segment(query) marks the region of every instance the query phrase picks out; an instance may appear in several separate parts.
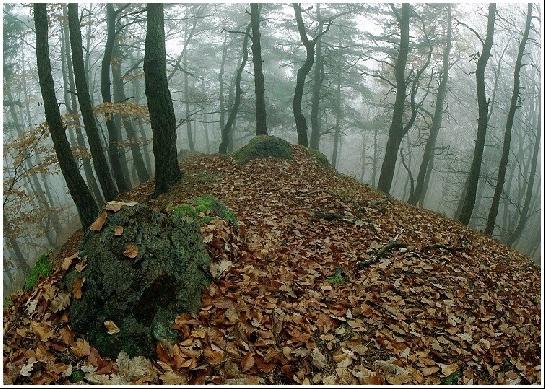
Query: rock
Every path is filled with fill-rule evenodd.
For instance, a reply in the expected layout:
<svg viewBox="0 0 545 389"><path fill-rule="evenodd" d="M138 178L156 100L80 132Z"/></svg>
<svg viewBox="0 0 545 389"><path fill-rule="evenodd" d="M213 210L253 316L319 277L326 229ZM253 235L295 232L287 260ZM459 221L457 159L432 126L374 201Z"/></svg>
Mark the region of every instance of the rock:
<svg viewBox="0 0 545 389"><path fill-rule="evenodd" d="M173 318L183 312L196 312L200 307L201 292L210 282L211 278L209 270L210 260L200 234L199 225L195 220L172 213L161 213L143 205L123 207L117 212L108 212L107 218L100 231L87 231L82 243L80 257L86 259L87 265L80 273L75 268L65 276L65 288L72 292L74 283L84 278L80 299L73 299L70 308L71 327L79 334L83 336L105 356L116 357L123 349L131 358L138 355L153 356L157 340L174 340L177 335L171 328ZM113 321L119 329L117 333L109 334L104 321ZM119 226L123 227L123 234L116 235ZM132 248L127 256L127 247Z"/></svg>

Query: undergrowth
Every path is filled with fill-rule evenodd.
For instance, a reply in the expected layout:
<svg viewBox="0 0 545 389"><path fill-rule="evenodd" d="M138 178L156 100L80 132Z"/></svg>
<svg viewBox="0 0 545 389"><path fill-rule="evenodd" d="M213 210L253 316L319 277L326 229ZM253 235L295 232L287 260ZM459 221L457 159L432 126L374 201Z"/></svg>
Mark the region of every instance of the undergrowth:
<svg viewBox="0 0 545 389"><path fill-rule="evenodd" d="M49 259L49 254L42 254L37 260L30 272L25 279L24 286L24 290L29 290L35 287L39 280L43 277L47 277L51 273L53 266Z"/></svg>
<svg viewBox="0 0 545 389"><path fill-rule="evenodd" d="M251 160L262 158L270 157L282 159L292 159L292 146L286 141L274 136L261 135L253 138L249 143L238 150L233 155L236 160L241 163L245 163Z"/></svg>

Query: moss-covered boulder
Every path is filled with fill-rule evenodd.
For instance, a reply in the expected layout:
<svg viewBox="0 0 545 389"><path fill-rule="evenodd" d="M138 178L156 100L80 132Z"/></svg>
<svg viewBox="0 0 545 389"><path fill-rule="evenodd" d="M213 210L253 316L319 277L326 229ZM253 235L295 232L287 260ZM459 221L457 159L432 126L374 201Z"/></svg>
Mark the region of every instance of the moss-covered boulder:
<svg viewBox="0 0 545 389"><path fill-rule="evenodd" d="M292 159L292 146L286 141L277 137L273 136L260 135L255 137L246 145L235 152L234 157L239 163L245 163L254 159L270 157L282 159Z"/></svg>
<svg viewBox="0 0 545 389"><path fill-rule="evenodd" d="M164 213L155 211L144 205L122 206L118 212L108 212L105 221L93 224L95 231L89 231L82 242L80 257L84 258L86 266L73 269L65 277L65 285L73 294L70 316L72 327L78 334L82 335L105 356L115 357L122 349L130 356L152 356L158 340L174 340L177 334L171 330L173 318L182 312L195 312L200 308L201 292L210 282L210 260L200 234L198 222L191 218L183 217L176 213Z"/></svg>
<svg viewBox="0 0 545 389"><path fill-rule="evenodd" d="M321 152L320 151L309 148L306 149L306 150L310 157L310 158L314 159L316 165L320 167L327 168L331 167L327 157Z"/></svg>

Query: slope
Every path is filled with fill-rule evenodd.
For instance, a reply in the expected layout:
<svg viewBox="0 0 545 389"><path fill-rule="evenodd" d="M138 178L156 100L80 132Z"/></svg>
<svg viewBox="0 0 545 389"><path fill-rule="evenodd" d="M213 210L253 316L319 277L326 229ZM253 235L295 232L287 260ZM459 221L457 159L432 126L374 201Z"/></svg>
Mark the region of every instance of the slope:
<svg viewBox="0 0 545 389"><path fill-rule="evenodd" d="M214 194L236 213L244 246L234 264L203 294L203 306L197 316L179 315L174 326L184 339L178 344L157 346L158 361L151 362L140 357L131 361L122 353L115 361L102 358L84 339L76 339L68 327L66 312L51 312L49 301L58 299L55 283L62 274L62 268L40 283L36 290L17 297L4 319L4 383L61 383L78 380L96 383L201 383L410 384L461 383L465 384L534 383L540 382L540 272L528 258L496 241L433 212L413 207L391 198L317 163L304 149L294 145L293 160L258 159L243 165L219 156L195 156L181 162L185 177L173 190L157 199L149 199L154 185L150 181L121 198L125 201L139 201L160 209L200 195ZM77 251L80 231L57 254L58 262ZM27 304L45 295L31 315Z"/></svg>

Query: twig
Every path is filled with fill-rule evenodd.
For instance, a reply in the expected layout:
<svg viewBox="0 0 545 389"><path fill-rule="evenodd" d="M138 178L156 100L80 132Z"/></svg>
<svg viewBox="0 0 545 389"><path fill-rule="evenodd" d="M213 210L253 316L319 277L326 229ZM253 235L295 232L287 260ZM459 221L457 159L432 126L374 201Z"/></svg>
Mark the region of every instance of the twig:
<svg viewBox="0 0 545 389"><path fill-rule="evenodd" d="M358 269L362 269L380 261L380 259L387 255L392 249L406 247L407 245L403 242L395 240L391 240L391 241L376 252L372 258L364 261L358 261L357 265Z"/></svg>

